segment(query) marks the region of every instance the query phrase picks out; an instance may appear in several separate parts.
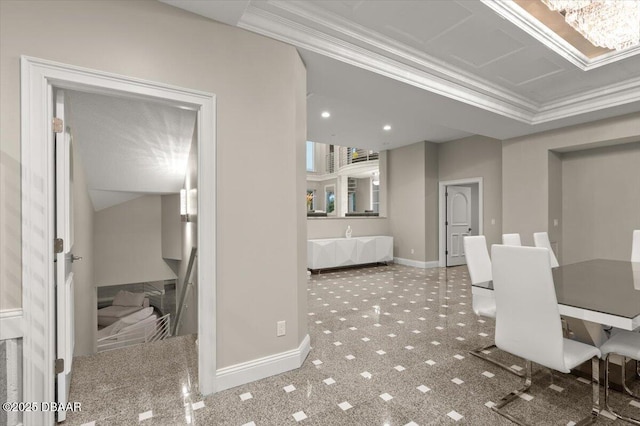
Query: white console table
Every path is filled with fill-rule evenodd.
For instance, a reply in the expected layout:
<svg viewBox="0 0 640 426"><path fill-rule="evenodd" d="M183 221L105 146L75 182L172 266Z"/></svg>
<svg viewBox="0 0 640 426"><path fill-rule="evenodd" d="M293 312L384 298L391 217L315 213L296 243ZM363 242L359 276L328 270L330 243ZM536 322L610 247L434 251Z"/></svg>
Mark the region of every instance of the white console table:
<svg viewBox="0 0 640 426"><path fill-rule="evenodd" d="M393 237L387 236L367 236L365 237L339 238L308 240L308 268L314 270L354 265L363 264L393 261Z"/></svg>

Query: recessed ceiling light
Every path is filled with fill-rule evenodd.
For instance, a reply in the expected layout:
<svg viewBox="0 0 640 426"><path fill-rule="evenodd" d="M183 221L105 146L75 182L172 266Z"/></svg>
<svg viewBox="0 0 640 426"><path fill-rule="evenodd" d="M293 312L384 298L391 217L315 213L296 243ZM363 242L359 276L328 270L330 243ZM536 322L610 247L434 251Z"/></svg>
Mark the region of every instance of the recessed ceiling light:
<svg viewBox="0 0 640 426"><path fill-rule="evenodd" d="M327 111L325 111L321 113L321 116L324 118L328 118L332 115Z"/></svg>
<svg viewBox="0 0 640 426"><path fill-rule="evenodd" d="M388 131L392 130L391 129L391 126L387 124L388 125L384 125L383 130Z"/></svg>

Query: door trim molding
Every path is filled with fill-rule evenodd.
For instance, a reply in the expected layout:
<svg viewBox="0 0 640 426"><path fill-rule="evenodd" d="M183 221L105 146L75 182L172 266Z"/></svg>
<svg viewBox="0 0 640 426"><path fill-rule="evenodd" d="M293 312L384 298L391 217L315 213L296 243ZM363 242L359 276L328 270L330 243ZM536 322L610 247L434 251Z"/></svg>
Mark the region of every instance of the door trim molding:
<svg viewBox="0 0 640 426"><path fill-rule="evenodd" d="M439 217L438 221L439 237L439 256L438 265L445 268L446 262L445 247L446 231L445 227L446 213L446 207L445 190L447 186L471 184L478 184L478 223L479 227L478 232L479 236L483 234L483 180L481 176L472 178L444 181L439 181Z"/></svg>
<svg viewBox="0 0 640 426"><path fill-rule="evenodd" d="M198 326L200 354L207 354L198 358L200 391L205 395L215 391L216 362L216 158L216 95L208 93L26 56L21 56L21 187L23 343L23 401L54 401L55 322L54 317L54 195L53 134L50 121L53 116L52 87L104 94L111 94L161 102L197 111L198 161L198 232L199 256L203 261L198 262L197 271L200 284L198 288ZM54 412L25 412L23 421L25 425L54 424Z"/></svg>

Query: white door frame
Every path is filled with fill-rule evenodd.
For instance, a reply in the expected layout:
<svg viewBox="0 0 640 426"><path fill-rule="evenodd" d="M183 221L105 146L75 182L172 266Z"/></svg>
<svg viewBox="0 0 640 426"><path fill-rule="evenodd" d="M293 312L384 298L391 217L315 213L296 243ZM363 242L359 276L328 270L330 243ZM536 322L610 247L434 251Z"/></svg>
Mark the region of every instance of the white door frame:
<svg viewBox="0 0 640 426"><path fill-rule="evenodd" d="M446 228L445 224L446 218L446 204L445 191L447 186L458 185L478 184L478 236L483 234L483 177L475 177L473 178L469 178L456 180L444 181L439 181L439 217L438 221L439 237L439 267L444 267L446 264L446 257L445 253L446 243Z"/></svg>
<svg viewBox="0 0 640 426"><path fill-rule="evenodd" d="M21 150L22 262L23 348L23 401L54 401L55 320L54 257L54 147L51 120L53 113L52 87L158 101L197 111L198 161L198 248L200 260L197 265L198 281L198 331L199 353L199 370L199 389L204 394L215 393L216 359L216 106L216 98L214 94L59 63L25 56L21 56ZM24 412L24 426L54 424L54 412Z"/></svg>

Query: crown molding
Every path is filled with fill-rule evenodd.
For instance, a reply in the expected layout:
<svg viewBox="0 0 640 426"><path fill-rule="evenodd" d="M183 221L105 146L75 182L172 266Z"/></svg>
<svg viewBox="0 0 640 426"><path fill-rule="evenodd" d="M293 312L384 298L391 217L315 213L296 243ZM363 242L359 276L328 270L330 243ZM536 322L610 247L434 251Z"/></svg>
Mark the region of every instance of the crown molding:
<svg viewBox="0 0 640 426"><path fill-rule="evenodd" d="M417 49L413 48L390 37L384 35L336 15L330 13L320 8L312 3L294 2L279 0L272 0L268 3L320 27L320 30L327 29L345 36L347 40L352 40L357 45L366 49L371 47L376 51L383 52L384 57L391 55L398 58L403 62L409 62L412 66L416 65L420 70L432 75L444 78L448 81L454 81L467 89L474 90L486 95L494 95L498 93L498 97L511 104L520 105L529 110L534 111L540 106L523 96L459 68Z"/></svg>
<svg viewBox="0 0 640 426"><path fill-rule="evenodd" d="M545 104L536 115L532 124L538 124L570 117L595 111L635 102L640 102L640 77L609 85L573 96L565 98Z"/></svg>
<svg viewBox="0 0 640 426"><path fill-rule="evenodd" d="M337 60L457 101L530 125L540 124L640 101L640 79L633 79L541 104L437 59L411 47L307 3L272 0L250 3L238 23L239 27ZM480 0L487 6L525 31L572 63L586 71L640 53L640 47L602 56L597 60L590 60L566 42L540 24L510 0L498 1Z"/></svg>
<svg viewBox="0 0 640 426"><path fill-rule="evenodd" d="M406 52L401 51L379 42L376 47L403 59L411 65L348 42L307 26L251 5L247 9L238 24L241 28L261 34L293 45L376 73L437 94L525 123L530 123L537 109L537 104L518 98L494 86L490 87L477 79L469 77L462 78L462 73L455 73L450 70L444 70L440 64L423 59L416 63L416 58ZM420 69L422 68L442 70L443 76Z"/></svg>
<svg viewBox="0 0 640 426"><path fill-rule="evenodd" d="M509 21L533 37L547 47L582 70L587 71L633 56L640 53L640 45L619 52L615 51L591 59L583 54L557 34L548 28L525 10L512 1L508 0L497 1L493 0L480 0L483 4L491 9L503 18Z"/></svg>

